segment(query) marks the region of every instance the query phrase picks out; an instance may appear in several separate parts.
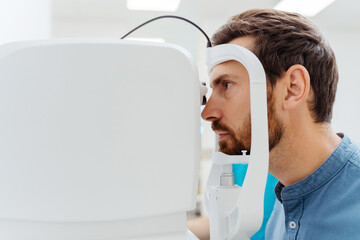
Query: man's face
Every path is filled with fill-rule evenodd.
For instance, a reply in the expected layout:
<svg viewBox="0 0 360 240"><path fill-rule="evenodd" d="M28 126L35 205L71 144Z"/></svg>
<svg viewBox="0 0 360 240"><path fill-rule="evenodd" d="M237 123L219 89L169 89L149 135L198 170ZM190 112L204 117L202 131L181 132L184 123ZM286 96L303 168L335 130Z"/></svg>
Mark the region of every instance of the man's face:
<svg viewBox="0 0 360 240"><path fill-rule="evenodd" d="M210 80L210 84L213 90L212 94L202 113L203 120L212 121L212 128L218 136L220 151L230 155L240 155L242 150L250 151L251 141L251 128L250 105L250 83L248 73L245 67L237 61L228 61L215 66L211 73ZM268 90L268 110L269 132L269 144L270 150L279 143L283 133L283 125L276 115L274 108L274 96L272 96L272 91ZM230 43L237 44L251 49L255 39L248 37L236 39Z"/></svg>

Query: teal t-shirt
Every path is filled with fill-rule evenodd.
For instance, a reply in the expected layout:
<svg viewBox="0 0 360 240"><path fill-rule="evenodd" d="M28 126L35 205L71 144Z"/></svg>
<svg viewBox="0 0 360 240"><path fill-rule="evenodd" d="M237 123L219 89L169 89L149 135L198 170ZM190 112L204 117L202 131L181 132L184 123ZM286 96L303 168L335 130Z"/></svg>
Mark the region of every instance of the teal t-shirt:
<svg viewBox="0 0 360 240"><path fill-rule="evenodd" d="M251 236L251 240L264 240L265 238L265 233L266 225L269 219L273 209L276 197L274 191L275 185L277 184L278 180L274 177L272 175L268 174L268 176L265 190L264 203L264 216L262 225L259 231L252 237ZM235 184L242 186L245 176L247 169L247 165L241 164L234 164L233 167L233 171L235 179Z"/></svg>

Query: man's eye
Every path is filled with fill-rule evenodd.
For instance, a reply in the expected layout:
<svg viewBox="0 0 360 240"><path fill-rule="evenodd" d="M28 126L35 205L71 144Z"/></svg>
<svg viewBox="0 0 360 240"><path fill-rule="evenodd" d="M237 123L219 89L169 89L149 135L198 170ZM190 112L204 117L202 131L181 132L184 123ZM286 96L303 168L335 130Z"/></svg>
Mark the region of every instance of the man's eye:
<svg viewBox="0 0 360 240"><path fill-rule="evenodd" d="M224 87L226 89L230 88L232 85L232 83L230 82L224 81L222 82L221 83L222 87Z"/></svg>
<svg viewBox="0 0 360 240"><path fill-rule="evenodd" d="M224 84L226 88L227 89L231 87L232 85L233 84L229 82L225 82Z"/></svg>

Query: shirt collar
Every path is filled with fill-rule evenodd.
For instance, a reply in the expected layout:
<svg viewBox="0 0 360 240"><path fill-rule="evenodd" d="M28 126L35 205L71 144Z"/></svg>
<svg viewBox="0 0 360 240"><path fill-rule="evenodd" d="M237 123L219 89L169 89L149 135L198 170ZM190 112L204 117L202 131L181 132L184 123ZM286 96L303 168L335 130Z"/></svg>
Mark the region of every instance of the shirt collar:
<svg viewBox="0 0 360 240"><path fill-rule="evenodd" d="M356 145L352 144L350 139L345 135L342 140L332 154L328 157L324 163L311 174L302 180L298 182L291 185L285 187L281 182L278 182L275 188L275 193L279 201L288 200L301 197L310 193L317 189L328 181L341 170L348 160L355 149Z"/></svg>

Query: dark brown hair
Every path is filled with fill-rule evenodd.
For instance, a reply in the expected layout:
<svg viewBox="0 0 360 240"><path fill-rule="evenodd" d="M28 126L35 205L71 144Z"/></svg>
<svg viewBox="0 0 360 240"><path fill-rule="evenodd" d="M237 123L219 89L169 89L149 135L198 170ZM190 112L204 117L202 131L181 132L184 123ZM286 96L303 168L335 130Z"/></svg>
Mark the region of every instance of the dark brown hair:
<svg viewBox="0 0 360 240"><path fill-rule="evenodd" d="M335 97L338 79L338 74L335 57L333 52L329 45L324 40L316 26L310 21L304 17L298 14L285 12L269 9L254 9L242 13L233 17L214 34L212 38L213 44L216 45L227 43L236 38L246 36L254 36L256 39L254 53L259 58L262 63L271 87L275 86L277 79L288 69L295 64L301 64L308 70L310 77L311 87L314 97L308 104L315 122L330 122L332 115L332 109Z"/></svg>

